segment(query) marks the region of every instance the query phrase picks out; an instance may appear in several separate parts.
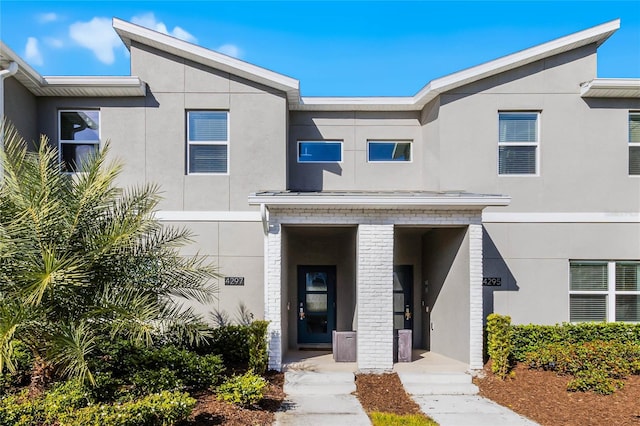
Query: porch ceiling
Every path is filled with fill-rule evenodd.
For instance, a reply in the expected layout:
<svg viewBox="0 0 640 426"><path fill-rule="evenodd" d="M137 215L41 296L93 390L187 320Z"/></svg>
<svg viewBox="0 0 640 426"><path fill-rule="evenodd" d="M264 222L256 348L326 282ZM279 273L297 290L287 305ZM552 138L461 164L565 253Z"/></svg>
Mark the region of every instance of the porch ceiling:
<svg viewBox="0 0 640 426"><path fill-rule="evenodd" d="M512 198L506 195L488 194L479 194L460 191L446 191L442 192L428 191L328 191L308 192L286 191L262 191L250 194L249 199L249 204L294 208L298 207L321 206L344 207L379 208L418 208L422 207L426 209L482 209L489 206L508 206Z"/></svg>

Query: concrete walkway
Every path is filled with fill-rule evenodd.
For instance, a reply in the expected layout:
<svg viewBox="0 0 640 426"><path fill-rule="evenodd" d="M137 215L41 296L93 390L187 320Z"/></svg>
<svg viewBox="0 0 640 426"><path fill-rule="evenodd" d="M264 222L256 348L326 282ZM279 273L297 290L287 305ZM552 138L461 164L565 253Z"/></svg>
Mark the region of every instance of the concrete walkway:
<svg viewBox="0 0 640 426"><path fill-rule="evenodd" d="M413 363L394 364L394 370L400 378L404 388L418 404L423 412L443 426L535 426L535 423L492 401L477 395L478 389L472 382L471 376L466 372L468 365L437 354L422 351L415 353ZM318 351L292 354L284 363L285 377L284 391L287 395L281 409L276 415L275 425L326 426L346 425L350 426L371 425L370 421L356 397L351 393L356 390L355 381L356 363L335 363L330 353Z"/></svg>
<svg viewBox="0 0 640 426"><path fill-rule="evenodd" d="M477 395L478 389L473 383L470 375L458 372L451 373L415 372L399 372L398 374L405 389L418 404L423 412L432 418L442 426L533 426L538 424L492 401Z"/></svg>
<svg viewBox="0 0 640 426"><path fill-rule="evenodd" d="M281 411L277 412L274 425L326 426L347 425L352 426L371 425L369 419L358 400L352 393L356 390L354 373L350 372L322 372L301 370L285 372L285 378L284 391L287 396L281 407Z"/></svg>

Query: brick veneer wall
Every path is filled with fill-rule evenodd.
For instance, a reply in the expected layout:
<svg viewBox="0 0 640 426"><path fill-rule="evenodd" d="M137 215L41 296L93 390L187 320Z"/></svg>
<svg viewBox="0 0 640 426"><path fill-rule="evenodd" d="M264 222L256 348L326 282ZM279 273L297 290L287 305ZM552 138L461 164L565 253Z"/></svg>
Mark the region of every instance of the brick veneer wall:
<svg viewBox="0 0 640 426"><path fill-rule="evenodd" d="M392 313L393 257L394 225L459 226L469 225L470 275L470 369L482 369L482 241L481 210L443 210L372 208L271 208L269 212L269 232L266 238L265 251L265 319L269 321L269 368L280 370L282 365L282 250L281 225L292 224L325 225L358 225L357 286L358 320L358 365L361 370L390 370L393 365L393 318Z"/></svg>

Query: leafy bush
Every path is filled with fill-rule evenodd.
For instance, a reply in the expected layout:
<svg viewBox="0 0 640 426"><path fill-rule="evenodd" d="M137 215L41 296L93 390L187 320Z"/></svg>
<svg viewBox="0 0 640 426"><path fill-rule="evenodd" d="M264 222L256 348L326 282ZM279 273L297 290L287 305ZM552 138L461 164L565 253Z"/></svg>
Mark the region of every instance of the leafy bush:
<svg viewBox="0 0 640 426"><path fill-rule="evenodd" d="M487 319L488 349L489 356L492 360L492 370L494 374L503 379L509 374L510 368L510 355L512 350L511 333L510 323L511 319L509 316L503 316L496 314L490 314Z"/></svg>
<svg viewBox="0 0 640 426"><path fill-rule="evenodd" d="M200 354L217 354L221 355L226 365L246 365L249 360L249 327L243 326L230 325L230 326L217 328L212 331L212 337L206 340L204 344L193 349Z"/></svg>
<svg viewBox="0 0 640 426"><path fill-rule="evenodd" d="M26 385L29 381L31 370L33 363L33 355L21 341L13 340L12 343L13 351L13 355L11 360L13 364L13 371L0 374L0 393L12 386L19 386Z"/></svg>
<svg viewBox="0 0 640 426"><path fill-rule="evenodd" d="M263 391L267 384L266 380L260 376L255 374L251 370L240 376L234 376L218 387L217 392L220 399L235 404L246 407L255 404L263 398Z"/></svg>
<svg viewBox="0 0 640 426"><path fill-rule="evenodd" d="M267 340L267 333L268 321L259 320L261 321L254 321L249 327L249 368L256 372L258 374L264 374L267 368L268 363Z"/></svg>
<svg viewBox="0 0 640 426"><path fill-rule="evenodd" d="M67 426L84 426L88 425L105 426L172 425L187 418L197 401L185 393L171 392L164 392L150 395L140 399L112 405L106 404L91 404L84 387L76 381L69 381L49 392L39 399L28 400L25 392L21 394L7 396L0 401L0 426L54 425Z"/></svg>
<svg viewBox="0 0 640 426"><path fill-rule="evenodd" d="M621 380L631 374L640 374L640 345L632 343L609 342L597 340L597 341L574 344L568 343L551 343L527 354L526 359L527 364L532 368L550 370L563 374L573 375L575 377L568 383L568 390L575 391L583 391L590 390L603 394L610 394L623 385Z"/></svg>
<svg viewBox="0 0 640 426"><path fill-rule="evenodd" d="M633 324L617 322L610 323L582 323L576 324L564 323L560 325L516 325L511 327L513 347L512 354L514 359L521 362L525 360L528 352L534 351L545 345L552 343L581 343L598 340L603 341L616 341L622 343L633 343L640 344L640 324Z"/></svg>
<svg viewBox="0 0 640 426"><path fill-rule="evenodd" d="M171 391L182 390L184 387L184 383L179 379L174 371L164 367L157 370L143 370L134 374L130 379L133 386L132 392L137 395L146 395L163 391Z"/></svg>

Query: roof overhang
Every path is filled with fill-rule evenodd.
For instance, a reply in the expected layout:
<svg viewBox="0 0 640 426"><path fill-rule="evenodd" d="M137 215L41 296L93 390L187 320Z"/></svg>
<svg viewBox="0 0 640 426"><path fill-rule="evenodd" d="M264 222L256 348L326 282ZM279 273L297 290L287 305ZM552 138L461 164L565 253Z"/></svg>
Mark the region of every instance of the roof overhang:
<svg viewBox="0 0 640 426"><path fill-rule="evenodd" d="M146 84L137 77L131 76L94 77L80 76L56 76L50 77L42 76L30 66L18 55L0 40L0 67L4 68L11 62L15 62L18 66L18 70L14 77L26 88L36 96L88 97L137 97L146 95Z"/></svg>
<svg viewBox="0 0 640 426"><path fill-rule="evenodd" d="M581 97L606 98L640 98L640 79L635 78L631 79L595 79L581 85Z"/></svg>
<svg viewBox="0 0 640 426"><path fill-rule="evenodd" d="M417 208L429 210L440 209L480 210L489 206L508 206L512 198L504 195L486 194L477 194L458 191L435 192L423 191L391 191L387 192L375 191L330 191L308 192L284 191L265 191L253 193L249 196L249 205L264 205L268 207L294 208L317 207L370 208L402 209L411 208Z"/></svg>
<svg viewBox="0 0 640 426"><path fill-rule="evenodd" d="M289 103L300 103L299 86L299 81L295 79L246 62L179 39L117 18L113 18L113 27L128 49L130 49L132 42L140 43L188 60L223 71L286 93Z"/></svg>
<svg viewBox="0 0 640 426"><path fill-rule="evenodd" d="M486 78L547 58L591 44L598 46L605 42L614 32L620 28L620 19L612 21L541 44L458 72L433 80L426 85L415 95L411 97L380 98L372 97L356 97L350 98L332 97L303 97L300 103L290 104L290 109L295 110L322 111L339 111L346 110L364 111L381 110L385 111L394 110L421 110L428 103L443 93Z"/></svg>

